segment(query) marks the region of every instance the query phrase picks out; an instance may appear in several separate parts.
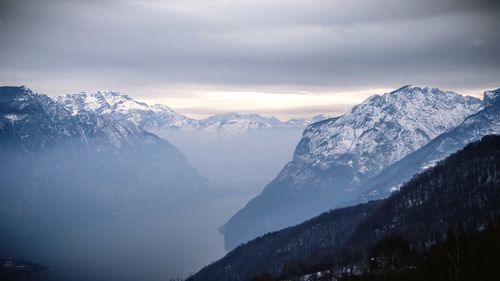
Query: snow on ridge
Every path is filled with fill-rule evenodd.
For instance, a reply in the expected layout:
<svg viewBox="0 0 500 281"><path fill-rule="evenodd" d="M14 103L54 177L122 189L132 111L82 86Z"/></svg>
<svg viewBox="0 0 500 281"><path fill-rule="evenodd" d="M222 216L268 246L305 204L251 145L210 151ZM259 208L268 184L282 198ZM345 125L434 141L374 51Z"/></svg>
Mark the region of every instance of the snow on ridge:
<svg viewBox="0 0 500 281"><path fill-rule="evenodd" d="M302 119L294 119L284 122L275 117L264 117L254 113L241 113L233 112L217 114L202 120L197 120L189 118L176 112L167 106L160 104L149 105L146 103L137 101L123 93L110 91L99 91L91 93L81 92L81 93L57 97L56 100L75 115L83 111L88 111L108 116L119 119L125 119L147 130L166 129L175 128L190 131L201 131L232 136L238 135L250 130L262 130L274 128L287 128L302 129L313 122L322 120L322 115L315 116L312 120Z"/></svg>
<svg viewBox="0 0 500 281"><path fill-rule="evenodd" d="M497 103L497 105L500 101L500 88L498 88L498 89L486 91L484 93L483 103L486 105L493 103Z"/></svg>
<svg viewBox="0 0 500 281"><path fill-rule="evenodd" d="M99 113L122 112L126 112L132 110L142 110L146 111L150 110L149 105L134 100L122 93L110 91L98 91L90 93L81 92L77 94L61 96L56 98L56 100L63 103L67 108L71 108L72 112L77 113L84 110Z"/></svg>
<svg viewBox="0 0 500 281"><path fill-rule="evenodd" d="M453 92L443 91L436 88L419 87L409 85L385 94L372 96L360 104L353 107L345 114L332 122L328 122L309 128L305 131L302 142L303 146L294 156L294 161L325 169L334 164L347 165L352 161L354 170L366 176L371 176L380 171L385 167L421 147L440 134L459 124L468 116L478 111L481 106L481 101L475 98L462 96Z"/></svg>
<svg viewBox="0 0 500 281"><path fill-rule="evenodd" d="M13 130L13 137L30 142L33 147L38 146L44 147L52 143L57 139L79 139L88 144L90 138L97 142L110 144L118 152L124 144L131 141L130 136L141 136L147 133L144 130L130 123L117 120L108 120L100 115L90 111L84 110L84 107L98 109L101 103L96 95L89 99L87 104L82 104L83 94L79 94L78 98L70 100L62 99L54 99L42 94L37 94L25 87L17 87L22 91L11 99L16 103L5 105L2 109L1 116L11 122L3 126L12 126ZM42 126L43 130L37 131L38 137L29 141L33 128ZM36 113L37 118L32 118L33 109L39 110Z"/></svg>

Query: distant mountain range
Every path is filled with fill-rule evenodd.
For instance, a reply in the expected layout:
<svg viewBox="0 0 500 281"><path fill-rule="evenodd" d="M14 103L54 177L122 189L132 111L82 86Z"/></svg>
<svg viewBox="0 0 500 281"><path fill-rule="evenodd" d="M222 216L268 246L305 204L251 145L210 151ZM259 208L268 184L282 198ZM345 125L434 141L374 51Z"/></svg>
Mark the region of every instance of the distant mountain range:
<svg viewBox="0 0 500 281"><path fill-rule="evenodd" d="M55 100L74 115L89 112L102 116L108 119L122 121L126 120L147 131L167 140L185 154L189 161L203 176L209 180L211 187L220 188L253 191L258 190L269 181L284 164L290 160L291 154L305 127L313 122L324 120L327 116L319 115L310 119L293 119L286 121L282 121L274 117L264 117L257 114L222 113L200 120L193 119L178 113L166 106L158 104L150 105L136 100L122 93L107 91L101 91L92 93L80 93L56 97Z"/></svg>
<svg viewBox="0 0 500 281"><path fill-rule="evenodd" d="M0 236L10 233L63 224L107 214L124 209L151 203L164 203L177 198L189 196L205 189L207 183L188 163L184 155L168 142L146 131L132 122L83 110L75 114L60 103L43 94L38 94L25 87L0 87L0 170L2 174L0 178Z"/></svg>
<svg viewBox="0 0 500 281"><path fill-rule="evenodd" d="M239 135L252 130L287 129L302 129L311 123L326 119L328 117L322 115L318 115L310 119L292 119L284 122L274 117L263 117L257 114L224 113L215 115L201 120L197 120L189 118L172 110L167 106L159 104L151 105L135 100L123 93L108 91L100 91L93 93L83 93L73 94L57 97L56 101L65 107L74 115L84 111L92 112L112 119L121 120L127 120L147 130L178 130L207 133L214 133L229 136Z"/></svg>
<svg viewBox="0 0 500 281"><path fill-rule="evenodd" d="M231 249L244 242L263 234L296 224L330 209L385 197L397 189L415 174L459 149L469 142L491 133L499 133L498 90L486 92L483 102L479 99L437 89L412 86L406 86L392 92L381 95L376 95L353 107L344 115L312 124L306 128L291 161L283 169L264 189L261 194L253 199L221 228L227 249Z"/></svg>
<svg viewBox="0 0 500 281"><path fill-rule="evenodd" d="M409 280L405 278L384 279L391 269L393 273L423 274L415 270L423 264L416 258L422 256L428 259L429 253L442 253L442 258L436 257L433 261L439 264L429 273L435 277L441 270L445 276L463 276L452 280L482 279L494 281L497 275L469 275L474 272L497 272L495 252L488 253L494 260L484 260L484 252L474 253L474 248L480 245L469 242L462 233L476 237L487 227L494 224L500 217L500 135L485 137L480 141L471 144L415 177L386 199L329 211L298 225L267 234L242 245L231 251L226 256L202 269L188 280L218 281L277 280L337 280L345 275L349 281L349 276L380 270L378 278L366 280ZM492 244L480 246L498 249L498 235L487 230ZM488 265L487 269L474 267L475 262ZM439 252L431 252L430 248L437 243ZM411 280L429 280L421 276ZM385 264L385 272L378 269Z"/></svg>

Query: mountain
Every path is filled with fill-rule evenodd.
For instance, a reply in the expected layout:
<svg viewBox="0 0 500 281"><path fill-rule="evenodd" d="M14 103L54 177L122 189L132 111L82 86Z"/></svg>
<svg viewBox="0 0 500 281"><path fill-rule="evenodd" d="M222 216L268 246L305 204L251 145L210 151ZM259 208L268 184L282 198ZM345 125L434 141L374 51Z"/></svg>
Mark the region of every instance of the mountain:
<svg viewBox="0 0 500 281"><path fill-rule="evenodd" d="M153 128L178 129L193 129L197 128L197 122L178 113L166 106L157 104L151 106L145 103L137 101L122 93L109 91L100 91L93 93L87 93L83 92L76 94L61 96L55 99L66 108L74 115L82 113L83 111L92 112L112 119L121 120L127 120L147 130Z"/></svg>
<svg viewBox="0 0 500 281"><path fill-rule="evenodd" d="M228 253L225 257L204 268L194 276L192 280L250 280L259 274L266 273L275 275L284 271L290 264L309 261L322 257L334 249L340 251L343 244L353 233L357 225L370 216L380 205L379 200L354 207L349 207L324 213L299 225L264 235L241 245Z"/></svg>
<svg viewBox="0 0 500 281"><path fill-rule="evenodd" d="M291 160L283 169L264 189L262 193L253 199L230 219L220 230L224 233L226 247L230 249L250 239L271 231L298 223L355 198L361 186L369 179L377 175L387 167L423 146L444 132L458 125L468 116L478 111L481 106L481 101L475 98L462 96L452 92L445 92L435 88L424 88L412 86L406 86L392 92L373 96L352 108L344 115L315 123L306 128Z"/></svg>
<svg viewBox="0 0 500 281"><path fill-rule="evenodd" d="M230 113L224 113L215 115L199 121L200 127L203 132L216 133L229 136L234 135L239 135L252 130L265 130L279 128L283 127L283 122L274 117L267 118L256 114L242 114L234 112Z"/></svg>
<svg viewBox="0 0 500 281"><path fill-rule="evenodd" d="M360 273L368 269L368 261L374 260L372 248L386 241L404 241L409 249L418 252L423 252L431 246L444 240L451 229L461 230L471 234L477 233L496 220L500 218L500 135L484 137L481 141L470 144L460 151L450 156L432 168L415 177L396 192L386 199L330 211L301 224L262 236L238 247L222 258L201 270L190 279L207 281L216 280L286 280L298 280L297 276L318 272L331 272L336 277L342 274ZM392 264L396 266L395 260L389 260ZM299 280L318 280L305 278ZM320 280L337 280L336 278Z"/></svg>
<svg viewBox="0 0 500 281"><path fill-rule="evenodd" d="M304 128L314 120L322 120L326 116L319 115L309 119L294 119L284 122L274 117L264 117L257 114L244 114L235 112L218 114L201 120L194 120L175 112L166 106L162 105L150 105L136 100L122 93L101 91L94 93L81 93L57 97L57 101L75 115L85 111L92 112L110 119L119 120L127 120L148 131L167 140L184 153L195 168L216 188L235 189L256 192L269 182L290 159L296 144L300 138Z"/></svg>
<svg viewBox="0 0 500 281"><path fill-rule="evenodd" d="M206 182L188 163L184 155L168 142L150 133L128 121L118 120L86 111L75 114L57 102L43 94L37 94L25 87L0 87L0 170L2 174L0 178L0 235L83 220L121 210L155 202L164 204L170 200L191 195L204 189Z"/></svg>
<svg viewBox="0 0 500 281"><path fill-rule="evenodd" d="M361 190L361 196L362 200L369 200L381 198L388 196L391 192L398 189L403 183L407 181L414 175L434 165L439 161L462 148L467 144L471 142L476 141L489 134L500 134L500 89L489 91L485 91L483 101L482 110L466 118L462 123L448 131L438 136L426 145L391 165L381 173L369 181Z"/></svg>
<svg viewBox="0 0 500 281"><path fill-rule="evenodd" d="M274 117L263 117L257 114L243 114L234 112L218 114L201 120L196 120L189 118L174 111L167 106L159 104L151 105L135 100L127 95L122 93L109 91L100 91L93 93L82 93L60 96L55 99L73 114L78 114L84 111L88 111L114 119L121 120L125 119L149 131L168 130L181 130L190 132L199 131L205 134L210 133L214 133L227 136L236 136L252 130L287 129L301 129L317 120L322 120L323 115L316 116L311 119L293 119L283 122Z"/></svg>
<svg viewBox="0 0 500 281"><path fill-rule="evenodd" d="M332 117L322 114L318 114L320 115L316 115L309 119L307 119L301 118L303 119L295 118L291 119L285 122L285 126L298 127L302 127L304 128L309 125L313 123L319 122L327 119Z"/></svg>

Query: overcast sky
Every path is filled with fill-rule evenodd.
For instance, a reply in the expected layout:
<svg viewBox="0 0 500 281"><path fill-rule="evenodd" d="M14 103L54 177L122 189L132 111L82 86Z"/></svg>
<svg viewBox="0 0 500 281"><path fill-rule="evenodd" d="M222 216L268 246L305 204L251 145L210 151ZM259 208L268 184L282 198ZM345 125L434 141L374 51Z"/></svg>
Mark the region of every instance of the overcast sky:
<svg viewBox="0 0 500 281"><path fill-rule="evenodd" d="M372 94L380 93L408 84L438 87L478 96L486 89L500 87L500 0L371 0L363 1L309 0L305 1L283 0L188 0L170 1L148 0L84 0L76 1L48 0L0 0L0 85L25 85L38 92L55 95L84 91L107 90L121 91L141 100L165 103L182 113L196 117L223 111L254 111L266 115L276 115L285 119L292 116L311 116L317 113L337 114Z"/></svg>

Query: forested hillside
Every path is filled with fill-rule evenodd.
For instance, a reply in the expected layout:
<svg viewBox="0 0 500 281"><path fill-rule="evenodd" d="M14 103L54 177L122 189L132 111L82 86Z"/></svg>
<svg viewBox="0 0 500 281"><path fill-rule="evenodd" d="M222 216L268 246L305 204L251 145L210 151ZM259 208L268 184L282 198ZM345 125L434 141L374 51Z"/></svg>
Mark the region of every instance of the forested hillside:
<svg viewBox="0 0 500 281"><path fill-rule="evenodd" d="M434 167L416 176L388 199L329 212L302 224L280 231L263 236L239 247L217 262L205 268L193 276L193 280L240 280L290 278L316 272L324 272L337 276L368 271L374 249L384 241L395 237L418 255L423 255L439 243L447 243L448 233L464 233L468 235L476 235L500 217L500 136L487 136L480 141L473 143L439 163ZM331 243L321 244L323 240ZM321 248L318 244L326 246Z"/></svg>

